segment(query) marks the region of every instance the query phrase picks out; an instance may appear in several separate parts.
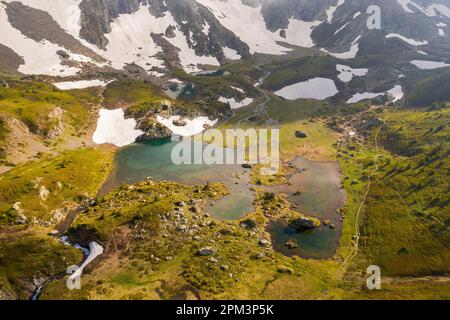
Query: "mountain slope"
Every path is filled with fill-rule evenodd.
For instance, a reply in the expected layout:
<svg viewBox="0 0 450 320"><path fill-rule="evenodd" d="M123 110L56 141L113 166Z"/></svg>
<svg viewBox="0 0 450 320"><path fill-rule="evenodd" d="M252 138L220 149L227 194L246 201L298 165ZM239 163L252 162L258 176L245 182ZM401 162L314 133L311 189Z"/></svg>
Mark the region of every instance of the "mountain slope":
<svg viewBox="0 0 450 320"><path fill-rule="evenodd" d="M0 44L15 52L25 60L17 70L27 74L40 74L68 76L81 72L87 68L114 68L119 70L135 64L152 76L162 76L168 69L181 67L187 72L198 71L201 64L217 66L229 60L247 58L254 53L282 55L292 51L292 46L323 48L341 58L350 58L371 53L374 47L367 44L376 42L378 49L398 47L400 51L415 50L419 47L438 53L443 44L450 45L450 3L446 0L423 0L419 1L397 0L379 0L374 2L382 9L382 30L370 30L365 26L370 14L365 12L374 1L332 0L309 1L299 0L136 0L61 0L56 5L47 0L4 0L0 5L0 21L3 32L0 38ZM167 52L174 52L177 61L168 61Z"/></svg>

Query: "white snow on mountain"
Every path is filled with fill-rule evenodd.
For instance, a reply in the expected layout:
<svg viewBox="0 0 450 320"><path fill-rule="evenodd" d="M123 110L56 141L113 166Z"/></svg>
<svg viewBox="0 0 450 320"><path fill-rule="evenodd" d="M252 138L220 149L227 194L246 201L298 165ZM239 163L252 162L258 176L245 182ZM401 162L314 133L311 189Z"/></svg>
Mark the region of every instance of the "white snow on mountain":
<svg viewBox="0 0 450 320"><path fill-rule="evenodd" d="M310 48L315 45L313 40L311 37L312 32L315 27L322 23L321 21L317 21L307 22L300 20L295 19L291 19L288 27L286 31L286 39L278 41L284 41L290 44Z"/></svg>
<svg viewBox="0 0 450 320"><path fill-rule="evenodd" d="M168 128L175 135L186 137L197 135L205 130L207 126L211 127L217 124L218 120L211 120L207 117L199 117L192 119L183 119L179 116L172 116L169 118L165 118L157 115L157 121ZM177 121L184 121L185 125L183 126L178 126L173 123Z"/></svg>
<svg viewBox="0 0 450 320"><path fill-rule="evenodd" d="M275 92L275 94L289 100L306 99L310 99L323 100L335 96L339 92L333 80L324 78L314 78L304 82L300 82L292 85L287 86Z"/></svg>
<svg viewBox="0 0 450 320"><path fill-rule="evenodd" d="M361 35L359 35L353 42L349 50L345 52L339 53L337 53L331 52L325 49L320 49L325 52L339 59L352 59L356 57L358 52L359 52L359 41L361 37Z"/></svg>
<svg viewBox="0 0 450 320"><path fill-rule="evenodd" d="M404 95L402 87L399 85L395 85L392 89L387 91L388 95L393 98L392 102L394 102L394 103L402 99Z"/></svg>
<svg viewBox="0 0 450 320"><path fill-rule="evenodd" d="M121 147L134 143L137 137L138 137L144 133L140 130L136 130L136 121L133 119L125 119L123 109L110 110L104 109L100 109L100 116L97 124L97 128L93 136L93 142L97 144L110 144Z"/></svg>
<svg viewBox="0 0 450 320"><path fill-rule="evenodd" d="M142 6L135 13L129 14L123 14L113 21L111 25L112 30L109 34L105 35L109 42L107 47L103 54L112 62L113 67L119 69L123 68L126 64L135 63L145 69L152 67L164 68L163 62L154 56L164 51L152 40L151 33L158 34L164 34L166 30L169 26L174 26L175 37L165 39L180 50L179 55L180 61L186 72L194 72L202 70L196 65L201 64L219 66L219 63L215 57L197 56L194 49L190 48L184 35L170 12L168 12L162 17L158 18L151 15L147 6Z"/></svg>
<svg viewBox="0 0 450 320"><path fill-rule="evenodd" d="M345 0L338 0L337 4L335 6L331 6L326 12L327 16L327 22L330 23L332 22L334 15L336 11L339 7L345 3Z"/></svg>
<svg viewBox="0 0 450 320"><path fill-rule="evenodd" d="M391 33L384 36L388 39L392 38L396 38L400 39L405 42L411 45L416 46L422 46L430 44L425 40L422 41L419 41L412 39L406 37L402 35L394 33Z"/></svg>
<svg viewBox="0 0 450 320"><path fill-rule="evenodd" d="M337 71L341 73L338 76L339 79L344 82L350 82L353 78L355 76L366 76L369 70L367 68L353 69L350 67L344 65L338 64L336 67Z"/></svg>
<svg viewBox="0 0 450 320"><path fill-rule="evenodd" d="M84 0L20 0L21 3L27 6L44 11L50 14L55 21L68 33L78 39L81 28L80 22L81 18L81 11L79 7L80 3ZM2 0L7 3L18 1L16 0Z"/></svg>
<svg viewBox="0 0 450 320"><path fill-rule="evenodd" d="M423 70L429 70L446 67L450 67L450 64L449 64L442 62L433 61L421 60L412 60L414 61L410 61L410 63Z"/></svg>
<svg viewBox="0 0 450 320"><path fill-rule="evenodd" d="M158 18L151 15L147 6L141 6L138 11L130 14L121 14L111 22L111 32L105 35L109 42L105 50L102 50L79 37L81 13L79 6L81 0L52 1L48 0L23 0L22 3L36 9L47 11L62 28L77 39L84 45L111 62L111 66L120 70L128 64L135 63L149 72L152 67L164 68L163 62L155 56L163 51L152 39L151 34L164 34L169 25L175 27L175 37L165 39L180 50L179 55L181 64L187 72L199 71L198 64L219 66L219 62L215 57L203 56L197 56L194 49L190 48L185 36L171 14L167 12L163 17ZM68 51L72 60L84 62L93 62L90 58L74 54L59 45L45 41L38 43L22 35L19 30L12 27L8 21L3 3L0 8L0 25L3 32L0 38L0 43L10 48L24 58L25 64L19 71L28 74L39 74L67 76L74 75L80 70L76 68L62 65L56 51L61 50ZM238 55L230 50L225 50L229 58L237 59ZM209 25L204 25L204 32L209 32ZM8 3L14 0L7 0Z"/></svg>
<svg viewBox="0 0 450 320"><path fill-rule="evenodd" d="M317 21L307 22L296 19L291 19L286 30L286 38L280 36L280 30L273 32L267 29L265 21L261 11L261 5L255 8L244 4L241 0L198 0L196 1L208 8L225 28L229 29L250 47L250 53L263 53L267 54L282 55L292 50L276 43L279 42L285 42L294 45L306 47L313 47L314 43L311 37L311 33L315 27L322 23L322 21Z"/></svg>
<svg viewBox="0 0 450 320"><path fill-rule="evenodd" d="M404 10L405 11L409 13L414 13L414 11L412 11L409 7L409 3L410 5L412 1L410 0L396 0L401 6Z"/></svg>
<svg viewBox="0 0 450 320"><path fill-rule="evenodd" d="M204 65L221 66L217 58L210 56L198 56L193 48L190 48L182 31L177 28L175 31L175 37L173 38L167 39L171 44L180 49L179 56L181 64L186 72L190 73L202 71L197 65ZM171 13L166 13L166 16L171 16Z"/></svg>
<svg viewBox="0 0 450 320"><path fill-rule="evenodd" d="M443 4L432 4L427 7L423 7L414 2L410 0L396 0L402 7L406 12L410 13L414 13L414 11L410 8L414 8L426 15L430 17L435 17L441 15L445 16L449 18L450 18L450 8Z"/></svg>
<svg viewBox="0 0 450 320"><path fill-rule="evenodd" d="M232 60L238 60L242 58L238 53L236 50L226 47L222 49L226 58Z"/></svg>
<svg viewBox="0 0 450 320"><path fill-rule="evenodd" d="M210 26L208 22L206 21L205 20L202 31L206 36L209 36Z"/></svg>
<svg viewBox="0 0 450 320"><path fill-rule="evenodd" d="M93 87L104 87L110 82L106 82L101 80L82 80L80 81L73 81L63 82L53 83L54 86L61 90L65 90L82 89Z"/></svg>
<svg viewBox="0 0 450 320"><path fill-rule="evenodd" d="M375 93L366 92L362 93L358 93L354 94L351 98L347 100L347 104L351 104L359 102L364 100L368 100L383 96L386 94L391 98L391 102L396 102L402 99L404 95L402 87L399 85L395 85L393 88L385 92Z"/></svg>
<svg viewBox="0 0 450 320"><path fill-rule="evenodd" d="M450 18L450 8L442 4L432 4L425 10L432 16L437 16L440 14L449 18Z"/></svg>
<svg viewBox="0 0 450 320"><path fill-rule="evenodd" d="M229 29L234 33L244 42L250 47L250 52L253 53L257 52L262 53L280 55L292 50L276 44L276 41L283 41L284 39L275 33L267 30L263 16L261 13L261 7L254 8L244 4L239 0L229 0L225 1L217 0L198 0L196 1L208 8L225 28ZM301 30L296 31L300 33Z"/></svg>
<svg viewBox="0 0 450 320"><path fill-rule="evenodd" d="M6 8L4 4L0 4L0 28L1 32L0 43L15 51L18 55L22 57L25 63L19 67L19 71L25 74L43 74L55 76L69 76L77 74L80 70L80 69L61 64L61 59L56 52L60 50L66 50L63 48L46 40L39 42L37 42L25 36L18 30L13 27L8 20L8 17L5 10ZM81 59L81 56L72 54L70 51L69 54L74 58ZM85 56L84 59L91 60Z"/></svg>
<svg viewBox="0 0 450 320"><path fill-rule="evenodd" d="M105 50L95 50L100 54L112 62L112 66L117 69L121 69L128 64L134 63L146 69L149 69L148 62L153 66L163 68L163 62L155 57L155 55L163 51L153 40L150 36L150 32L161 33L165 31L164 26L173 23L173 18L168 15L161 18L156 18L151 15L147 7L141 6L138 11L131 14L120 14L111 24L111 32L105 35L109 42Z"/></svg>
<svg viewBox="0 0 450 320"><path fill-rule="evenodd" d="M385 94L383 93L373 93L365 92L363 93L358 93L354 94L351 98L347 100L347 104L351 104L359 102L364 100L373 99L377 97L382 96Z"/></svg>
<svg viewBox="0 0 450 320"><path fill-rule="evenodd" d="M335 31L334 35L335 35L344 29L349 25L350 21L346 23L341 27L339 29Z"/></svg>
<svg viewBox="0 0 450 320"><path fill-rule="evenodd" d="M238 87L232 86L231 87L231 88L241 93L244 93L245 95L245 91L242 89Z"/></svg>
<svg viewBox="0 0 450 320"><path fill-rule="evenodd" d="M221 97L217 100L226 104L227 103L229 104L231 109L239 109L246 106L251 105L249 104L253 103L254 99L250 98L245 98L244 100L240 101L238 101L234 98L229 98Z"/></svg>

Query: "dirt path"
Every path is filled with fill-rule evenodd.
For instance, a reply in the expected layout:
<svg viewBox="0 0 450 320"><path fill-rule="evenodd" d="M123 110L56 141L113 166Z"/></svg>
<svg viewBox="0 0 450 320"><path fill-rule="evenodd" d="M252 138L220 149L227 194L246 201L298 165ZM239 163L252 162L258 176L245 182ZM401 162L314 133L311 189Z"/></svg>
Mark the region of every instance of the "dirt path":
<svg viewBox="0 0 450 320"><path fill-rule="evenodd" d="M260 78L258 82L258 86L254 86L264 97L264 101L254 108L253 114L245 118L239 120L237 124L239 129L242 122L247 121L253 117L261 117L266 119L266 125L273 127L279 127L279 122L271 118L268 112L267 104L272 100L270 96L267 91L261 88L261 86L264 82L272 73L268 71L264 71L265 72L264 76ZM261 64L255 66L257 70L263 71Z"/></svg>
<svg viewBox="0 0 450 320"><path fill-rule="evenodd" d="M358 253L361 234L360 233L360 218L362 210L366 203L368 195L370 191L372 180L372 178L378 170L378 159L380 155L378 138L380 133L384 126L383 123L378 129L375 135L374 139L376 151L376 155L374 157L374 163L375 167L373 171L368 178L368 182L364 196L362 201L358 209L355 219L354 234L355 244L352 250L336 272L333 277L334 280L341 280L347 271L349 266L355 257Z"/></svg>

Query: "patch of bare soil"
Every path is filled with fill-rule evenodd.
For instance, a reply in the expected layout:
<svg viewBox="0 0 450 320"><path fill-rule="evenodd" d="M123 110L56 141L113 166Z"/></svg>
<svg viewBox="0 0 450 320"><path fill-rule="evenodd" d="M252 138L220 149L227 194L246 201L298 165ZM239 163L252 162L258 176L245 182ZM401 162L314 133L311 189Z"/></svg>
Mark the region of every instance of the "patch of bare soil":
<svg viewBox="0 0 450 320"><path fill-rule="evenodd" d="M44 145L40 138L30 132L27 126L22 122L14 118L7 118L6 121L7 126L10 132L8 138L6 147L7 153L7 160L11 163L16 165L24 163L32 160L40 153L55 154L51 149Z"/></svg>

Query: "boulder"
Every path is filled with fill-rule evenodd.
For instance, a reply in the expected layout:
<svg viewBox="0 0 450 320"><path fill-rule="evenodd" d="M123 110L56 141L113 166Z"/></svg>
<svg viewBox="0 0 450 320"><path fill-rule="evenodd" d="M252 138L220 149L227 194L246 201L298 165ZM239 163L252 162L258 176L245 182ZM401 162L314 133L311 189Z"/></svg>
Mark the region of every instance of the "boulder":
<svg viewBox="0 0 450 320"><path fill-rule="evenodd" d="M269 247L270 245L270 241L269 241L266 239L262 239L259 241L259 245L263 247Z"/></svg>
<svg viewBox="0 0 450 320"><path fill-rule="evenodd" d="M169 26L168 26L165 32L165 37L168 38L175 38L176 36L175 31L175 27L171 25Z"/></svg>
<svg viewBox="0 0 450 320"><path fill-rule="evenodd" d="M296 240L291 240L293 239L289 240L286 242L286 246L291 249L295 249L298 248L298 244Z"/></svg>
<svg viewBox="0 0 450 320"><path fill-rule="evenodd" d="M286 266L282 265L279 265L277 269L278 273L288 274L292 275L294 273L293 269L290 268Z"/></svg>
<svg viewBox="0 0 450 320"><path fill-rule="evenodd" d="M256 228L257 225L256 222L250 219L247 219L243 221L240 224L241 228L246 229L252 229Z"/></svg>
<svg viewBox="0 0 450 320"><path fill-rule="evenodd" d="M62 50L59 50L55 53L63 59L69 59L70 57L70 56L66 51Z"/></svg>
<svg viewBox="0 0 450 320"><path fill-rule="evenodd" d="M199 255L202 256L211 256L215 255L215 250L209 247L203 247L205 248L201 248L198 252Z"/></svg>
<svg viewBox="0 0 450 320"><path fill-rule="evenodd" d="M307 134L301 131L296 131L295 134L296 137L299 138L307 138L308 136Z"/></svg>
<svg viewBox="0 0 450 320"><path fill-rule="evenodd" d="M187 122L183 120L173 120L172 122L174 126L181 127L183 127L187 125Z"/></svg>

